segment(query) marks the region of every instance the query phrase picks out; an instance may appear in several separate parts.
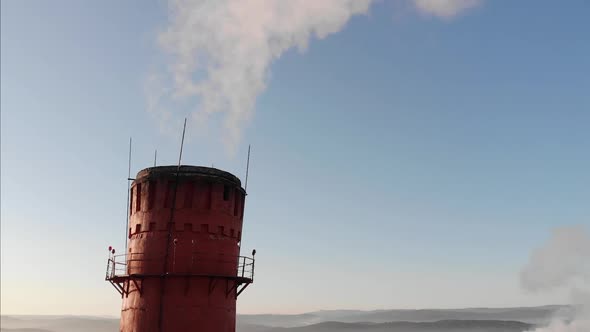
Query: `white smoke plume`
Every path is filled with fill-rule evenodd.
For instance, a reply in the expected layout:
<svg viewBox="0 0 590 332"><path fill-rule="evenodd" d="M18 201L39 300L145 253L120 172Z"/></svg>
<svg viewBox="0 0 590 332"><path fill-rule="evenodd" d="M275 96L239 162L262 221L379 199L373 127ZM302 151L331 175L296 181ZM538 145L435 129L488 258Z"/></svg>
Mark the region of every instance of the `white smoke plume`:
<svg viewBox="0 0 590 332"><path fill-rule="evenodd" d="M467 10L481 5L482 0L413 0L417 10L425 14L434 16L446 19L450 19Z"/></svg>
<svg viewBox="0 0 590 332"><path fill-rule="evenodd" d="M371 0L247 0L169 0L170 20L169 24L159 37L160 45L173 58L169 69L173 88L169 91L171 99L199 98L198 114L193 112L193 120L204 120L216 113L223 113L224 142L231 152L240 139L242 127L251 117L257 97L266 87L270 64L288 50L295 47L304 52L312 36L321 39L341 30L352 16L368 12Z"/></svg>
<svg viewBox="0 0 590 332"><path fill-rule="evenodd" d="M222 121L223 132L219 134L231 154L239 142L242 129L252 116L257 97L265 90L271 64L289 49L296 48L303 52L312 38L322 39L341 30L354 15L367 14L374 0L169 0L169 21L158 37L159 45L168 58L166 70L149 78L147 107L162 121L174 120L174 108L178 113L180 108L190 113L191 123L203 125L201 129L206 130L212 117ZM440 17L449 18L478 4L481 0L401 0L419 11Z"/></svg>
<svg viewBox="0 0 590 332"><path fill-rule="evenodd" d="M556 229L547 243L533 252L528 263L521 273L521 283L524 289L531 291L547 291L558 288L570 289L572 293L572 303L576 308L575 318L570 322L555 320L547 327L537 329L535 332L590 332L590 297L588 291L590 287L590 234L585 226L574 226Z"/></svg>

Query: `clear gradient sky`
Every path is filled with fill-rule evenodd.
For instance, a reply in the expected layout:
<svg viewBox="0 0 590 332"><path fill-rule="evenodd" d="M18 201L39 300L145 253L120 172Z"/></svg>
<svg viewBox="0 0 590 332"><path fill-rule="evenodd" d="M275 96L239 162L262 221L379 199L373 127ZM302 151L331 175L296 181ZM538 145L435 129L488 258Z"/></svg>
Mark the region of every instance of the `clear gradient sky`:
<svg viewBox="0 0 590 332"><path fill-rule="evenodd" d="M189 126L183 163L216 166L244 178L247 143L253 146L242 249L257 248L256 282L238 300L238 312L292 313L321 309L361 309L536 305L566 302L565 292L537 295L520 291L518 276L532 249L542 243L556 226L590 223L590 1L524 0L520 1L487 1L449 20L400 9L393 1L376 2L367 15L354 16L342 31L320 41L313 40L305 54L292 50L273 63L267 88L257 100L255 116L245 128L234 158L228 155L212 129L205 138ZM157 120L146 111L145 79L159 58L155 32L165 24L167 13L164 1L2 1L1 15L1 306L2 314L66 314L117 315L121 299L104 278L108 245L123 247L126 204L127 148L129 136L134 136L133 173L152 164L154 148L158 148L159 165L176 163L180 136L163 133Z"/></svg>

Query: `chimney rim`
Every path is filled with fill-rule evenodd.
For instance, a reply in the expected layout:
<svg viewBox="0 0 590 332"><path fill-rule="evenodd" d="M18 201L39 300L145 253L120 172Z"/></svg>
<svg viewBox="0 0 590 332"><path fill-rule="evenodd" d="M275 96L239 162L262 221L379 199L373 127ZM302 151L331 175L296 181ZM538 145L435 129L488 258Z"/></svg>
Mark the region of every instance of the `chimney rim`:
<svg viewBox="0 0 590 332"><path fill-rule="evenodd" d="M240 179L231 173L226 171L211 167L188 165L181 165L179 170L177 165L167 165L163 166L149 167L139 171L133 183L143 182L145 180L157 178L168 178L175 177L179 171L179 177L182 178L190 177L207 178L214 180L217 182L227 183L238 187L243 190Z"/></svg>

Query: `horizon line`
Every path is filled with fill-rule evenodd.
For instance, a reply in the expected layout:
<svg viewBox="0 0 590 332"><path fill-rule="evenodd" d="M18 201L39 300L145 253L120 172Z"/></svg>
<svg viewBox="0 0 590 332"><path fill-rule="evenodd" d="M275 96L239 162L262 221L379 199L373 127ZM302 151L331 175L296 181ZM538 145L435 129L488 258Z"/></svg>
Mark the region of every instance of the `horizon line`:
<svg viewBox="0 0 590 332"><path fill-rule="evenodd" d="M439 308L432 307L422 308L409 308L403 309L399 308L377 309L326 309L312 310L303 312L295 313L237 313L237 315L246 316L266 315L285 316L293 316L323 312L347 311L364 312L395 311L411 311L434 310L453 310L488 309L520 309L554 307L566 307L577 306L577 304L546 304L548 305L524 306L513 306L503 307L487 306L479 307L475 306L471 307L461 307ZM12 313L7 314L1 313L0 317L50 317L76 317L99 318L108 318L117 319L121 316L115 315L93 314L10 314Z"/></svg>

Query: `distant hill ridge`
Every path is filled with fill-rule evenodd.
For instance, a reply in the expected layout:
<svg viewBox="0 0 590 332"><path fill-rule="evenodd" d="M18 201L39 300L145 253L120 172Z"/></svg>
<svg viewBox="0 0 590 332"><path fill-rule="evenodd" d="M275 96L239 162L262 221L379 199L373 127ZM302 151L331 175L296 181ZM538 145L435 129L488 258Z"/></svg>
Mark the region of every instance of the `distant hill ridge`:
<svg viewBox="0 0 590 332"><path fill-rule="evenodd" d="M392 332L427 332L444 331L509 332L523 332L535 328L536 325L515 321L475 320L443 320L434 322L400 322L378 323L354 323L332 322L326 322L305 326L286 328L258 326L243 326L237 330L240 332L337 332L341 331Z"/></svg>
<svg viewBox="0 0 590 332"><path fill-rule="evenodd" d="M400 321L413 322L434 322L447 320L506 321L518 321L529 324L545 325L554 317L570 318L573 314L573 308L569 306L556 305L549 306L502 308L476 308L454 309L397 309L368 311L354 310L325 310L293 315L238 315L238 323L262 325L274 327L293 327L309 325L333 321L348 323L364 322L383 323Z"/></svg>

